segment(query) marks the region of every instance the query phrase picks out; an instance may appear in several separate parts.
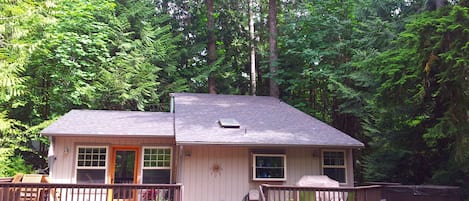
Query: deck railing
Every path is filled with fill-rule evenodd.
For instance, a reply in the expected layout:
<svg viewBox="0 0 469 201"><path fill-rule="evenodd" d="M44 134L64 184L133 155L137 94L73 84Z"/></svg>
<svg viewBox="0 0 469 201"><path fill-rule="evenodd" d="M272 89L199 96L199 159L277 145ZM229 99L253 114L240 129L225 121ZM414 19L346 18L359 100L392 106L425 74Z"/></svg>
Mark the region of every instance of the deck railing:
<svg viewBox="0 0 469 201"><path fill-rule="evenodd" d="M182 201L183 187L181 184L66 184L44 183L0 183L0 200L3 201L110 201L114 200L125 201Z"/></svg>
<svg viewBox="0 0 469 201"><path fill-rule="evenodd" d="M302 187L296 186L274 185L264 184L260 186L260 197L261 201L381 201L381 186L376 185L374 186L352 187Z"/></svg>

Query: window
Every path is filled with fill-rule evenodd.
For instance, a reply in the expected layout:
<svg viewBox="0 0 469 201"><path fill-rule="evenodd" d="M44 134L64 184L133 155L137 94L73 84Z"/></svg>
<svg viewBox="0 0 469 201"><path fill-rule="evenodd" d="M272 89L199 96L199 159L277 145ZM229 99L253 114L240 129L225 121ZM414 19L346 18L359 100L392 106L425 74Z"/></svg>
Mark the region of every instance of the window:
<svg viewBox="0 0 469 201"><path fill-rule="evenodd" d="M144 147L143 150L143 166L142 171L143 184L169 184L171 180L172 154L172 149L169 147Z"/></svg>
<svg viewBox="0 0 469 201"><path fill-rule="evenodd" d="M286 156L282 154L253 154L253 180L264 181L286 181Z"/></svg>
<svg viewBox="0 0 469 201"><path fill-rule="evenodd" d="M76 175L76 179L77 183L105 183L106 167L107 151L107 147L95 146L91 147L90 145L86 147L78 147L77 150Z"/></svg>
<svg viewBox="0 0 469 201"><path fill-rule="evenodd" d="M323 174L326 175L331 178L340 182L341 183L346 183L346 169L345 152L343 151L323 151L322 154L322 158L323 160L322 164L323 170Z"/></svg>

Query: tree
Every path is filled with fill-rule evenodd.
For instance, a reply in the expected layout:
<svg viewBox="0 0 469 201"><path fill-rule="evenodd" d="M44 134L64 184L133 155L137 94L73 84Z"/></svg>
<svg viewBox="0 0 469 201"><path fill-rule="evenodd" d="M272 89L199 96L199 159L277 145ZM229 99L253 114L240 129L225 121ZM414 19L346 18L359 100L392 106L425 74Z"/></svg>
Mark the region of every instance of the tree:
<svg viewBox="0 0 469 201"><path fill-rule="evenodd" d="M278 61L277 38L277 33L278 35L277 26L277 0L269 0L269 68L270 72L269 87L269 92L270 96L277 97L277 99L280 95L279 87L276 81L277 74L278 68Z"/></svg>
<svg viewBox="0 0 469 201"><path fill-rule="evenodd" d="M251 82L250 91L251 95L256 95L256 89L257 85L256 80L257 79L256 72L256 51L255 42L256 38L255 34L254 9L255 5L254 0L249 0L249 22L250 42L250 78Z"/></svg>
<svg viewBox="0 0 469 201"><path fill-rule="evenodd" d="M208 65L210 66L215 65L216 60L217 58L216 53L216 49L215 26L214 21L213 0L206 0L207 8L207 24L208 38L207 51ZM216 83L214 72L210 72L208 78L208 92L212 94L217 94Z"/></svg>
<svg viewBox="0 0 469 201"><path fill-rule="evenodd" d="M29 173L32 169L31 161L25 161L24 158L37 155L37 153L29 147L31 141L39 139L39 134L31 132L32 127L29 122L23 122L20 115L14 111L25 106L27 102L23 99L28 93L26 82L28 78L24 76L28 62L30 62L29 54L36 49L40 40L39 34L43 27L53 22L48 13L51 6L41 2L19 1L4 1L0 2L0 112L0 176L9 176L17 172L22 172ZM42 164L34 164L34 168L40 167Z"/></svg>
<svg viewBox="0 0 469 201"><path fill-rule="evenodd" d="M450 185L459 185L467 189L469 157L467 148L468 138L468 89L469 84L467 79L469 58L465 44L469 41L466 24L469 23L469 7L455 5L441 8L435 11L422 13L409 23L406 29L395 42L395 47L370 60L368 64L368 70L374 73L379 83L377 91L372 115L376 126L372 136L372 144L375 151L367 157L366 176L370 179L384 179L407 183L436 183ZM395 158L384 163L377 162L385 152L390 153Z"/></svg>

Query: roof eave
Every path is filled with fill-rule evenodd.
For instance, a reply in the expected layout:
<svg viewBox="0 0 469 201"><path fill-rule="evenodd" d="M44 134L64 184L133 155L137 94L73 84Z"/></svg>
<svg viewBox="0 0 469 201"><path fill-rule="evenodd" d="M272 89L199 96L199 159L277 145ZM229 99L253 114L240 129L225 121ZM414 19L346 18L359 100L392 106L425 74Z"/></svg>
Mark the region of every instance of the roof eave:
<svg viewBox="0 0 469 201"><path fill-rule="evenodd" d="M69 133L41 133L41 136L61 137L165 137L172 138L176 137L172 134L164 134L160 135L156 134L89 134Z"/></svg>
<svg viewBox="0 0 469 201"><path fill-rule="evenodd" d="M210 145L231 146L247 146L268 147L307 147L328 148L345 148L360 149L365 147L364 144L339 145L339 144L324 145L312 144L279 144L257 143L250 143L246 142L242 143L238 142L217 142L195 141L178 141L177 140L176 145Z"/></svg>

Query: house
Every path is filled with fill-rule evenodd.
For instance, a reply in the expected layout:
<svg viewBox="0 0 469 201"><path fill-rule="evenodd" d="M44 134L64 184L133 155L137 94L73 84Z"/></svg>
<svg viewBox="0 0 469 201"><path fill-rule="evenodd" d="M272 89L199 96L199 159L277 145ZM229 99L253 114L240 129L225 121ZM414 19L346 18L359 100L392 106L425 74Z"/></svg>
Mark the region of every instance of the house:
<svg viewBox="0 0 469 201"><path fill-rule="evenodd" d="M50 176L55 183L182 183L184 187L184 201L242 201L251 189L259 189L259 185L266 183L270 184L293 185L304 175L326 175L340 182L341 186L353 186L353 165L352 150L365 146L361 142L273 97L176 93L172 97L171 111L167 113L161 112L109 111L93 110L72 110L42 131L42 135L49 136L51 141L50 154Z"/></svg>

